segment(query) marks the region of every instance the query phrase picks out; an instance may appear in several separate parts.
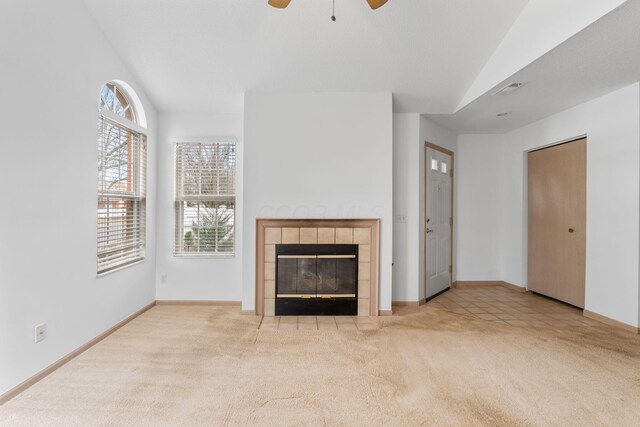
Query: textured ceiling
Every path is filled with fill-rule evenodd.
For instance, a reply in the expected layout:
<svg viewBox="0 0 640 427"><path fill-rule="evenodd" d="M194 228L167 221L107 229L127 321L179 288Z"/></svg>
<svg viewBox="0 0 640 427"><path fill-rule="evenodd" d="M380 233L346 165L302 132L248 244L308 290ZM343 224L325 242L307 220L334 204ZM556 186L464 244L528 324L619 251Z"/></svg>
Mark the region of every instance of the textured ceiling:
<svg viewBox="0 0 640 427"><path fill-rule="evenodd" d="M394 112L451 113L526 4L527 0L392 0L374 13L363 0L336 0L337 22L331 22L331 0L293 0L288 9L278 10L267 6L266 0L83 0L105 34L160 111L203 111L224 113L241 111L244 91L389 91L394 93Z"/></svg>
<svg viewBox="0 0 640 427"><path fill-rule="evenodd" d="M499 84L455 114L451 115L428 115L434 120L444 126L460 133L500 133L517 128L629 85L640 80L640 0L631 0L597 21ZM528 82L525 86L508 96L491 94L510 82ZM499 112L510 112L507 117L496 117Z"/></svg>

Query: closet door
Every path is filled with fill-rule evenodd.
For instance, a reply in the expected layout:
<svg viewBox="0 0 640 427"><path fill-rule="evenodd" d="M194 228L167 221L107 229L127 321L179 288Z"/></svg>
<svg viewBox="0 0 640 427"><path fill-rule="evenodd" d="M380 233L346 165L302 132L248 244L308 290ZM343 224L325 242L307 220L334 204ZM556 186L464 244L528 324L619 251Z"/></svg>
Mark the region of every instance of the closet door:
<svg viewBox="0 0 640 427"><path fill-rule="evenodd" d="M586 223L586 138L528 153L528 289L584 309L585 287Z"/></svg>

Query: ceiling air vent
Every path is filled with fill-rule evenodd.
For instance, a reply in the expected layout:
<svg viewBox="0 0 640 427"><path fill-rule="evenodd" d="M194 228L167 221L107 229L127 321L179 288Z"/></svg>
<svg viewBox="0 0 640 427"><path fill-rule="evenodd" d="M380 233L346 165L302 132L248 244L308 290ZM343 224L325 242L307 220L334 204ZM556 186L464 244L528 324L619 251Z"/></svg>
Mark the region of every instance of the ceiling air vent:
<svg viewBox="0 0 640 427"><path fill-rule="evenodd" d="M500 95L509 95L523 86L527 84L526 83L518 82L513 82L503 87L494 93L493 92L493 96Z"/></svg>

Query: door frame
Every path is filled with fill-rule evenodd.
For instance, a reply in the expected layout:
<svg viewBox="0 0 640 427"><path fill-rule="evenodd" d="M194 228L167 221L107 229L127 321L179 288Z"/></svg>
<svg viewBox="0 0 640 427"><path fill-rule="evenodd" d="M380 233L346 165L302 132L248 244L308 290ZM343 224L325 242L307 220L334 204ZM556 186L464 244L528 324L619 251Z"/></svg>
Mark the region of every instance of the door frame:
<svg viewBox="0 0 640 427"><path fill-rule="evenodd" d="M529 285L529 216L530 212L529 203L529 187L528 183L529 177L528 158L529 154L535 152L583 140L585 141L586 148L585 171L585 191L587 192L585 203L585 223L586 225L588 196L588 177L589 139L588 134L584 133L576 136L530 148L523 150L523 218L522 263L522 278L525 285L525 289L530 292ZM586 262L587 230L585 224L585 270L584 275L585 279L584 286L584 305L586 301L586 272L587 266ZM549 296L545 295L544 296L566 304L572 305ZM586 309L577 307L584 311Z"/></svg>
<svg viewBox="0 0 640 427"><path fill-rule="evenodd" d="M528 263L529 259L528 242L529 212L528 194L529 190L528 185L528 153L576 141L583 139L587 139L587 164L589 154L588 150L589 144L589 136L585 133L560 140L549 142L536 146L523 149L522 154L523 179L522 182L522 214L523 222L521 230L522 234L522 242L521 247L522 251L521 262L522 269L521 278L521 282L524 288L528 290Z"/></svg>
<svg viewBox="0 0 640 427"><path fill-rule="evenodd" d="M449 287L451 288L453 284L453 274L454 260L453 256L455 213L454 209L455 169L455 152L424 140L423 159L424 168L423 171L423 184L424 188L423 193L424 202L422 207L423 211L421 230L423 237L423 257L422 261L423 265L422 271L423 275L423 279L424 297L422 301L428 300L427 293L427 246L426 231L427 195L428 183L427 178L428 172L427 149L430 148L450 156L451 158L450 172L451 180L451 210L450 233L450 262Z"/></svg>

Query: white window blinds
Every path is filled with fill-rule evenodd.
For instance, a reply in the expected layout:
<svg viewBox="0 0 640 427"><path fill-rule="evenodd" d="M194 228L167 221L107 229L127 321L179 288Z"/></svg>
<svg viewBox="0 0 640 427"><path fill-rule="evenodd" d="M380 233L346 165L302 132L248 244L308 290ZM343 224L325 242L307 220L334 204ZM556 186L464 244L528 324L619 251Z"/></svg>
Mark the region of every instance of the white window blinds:
<svg viewBox="0 0 640 427"><path fill-rule="evenodd" d="M144 259L146 240L145 224L146 186L146 137L121 123L101 115L99 127L98 149L99 153L98 168L98 215L97 219L98 247L98 274L105 273Z"/></svg>
<svg viewBox="0 0 640 427"><path fill-rule="evenodd" d="M176 148L176 189L175 212L175 239L174 254L179 255L218 254L234 254L235 216L235 189L236 147L234 142L214 142L212 143L177 143Z"/></svg>

